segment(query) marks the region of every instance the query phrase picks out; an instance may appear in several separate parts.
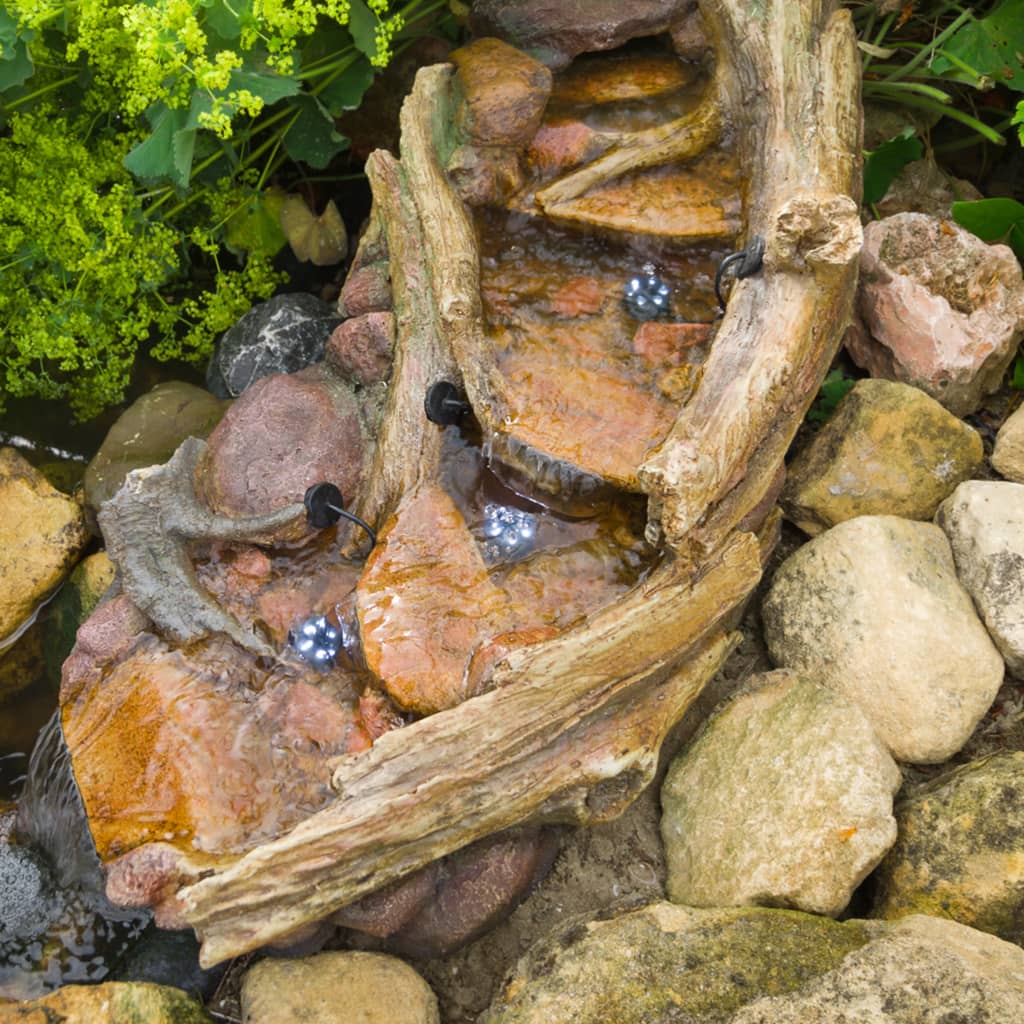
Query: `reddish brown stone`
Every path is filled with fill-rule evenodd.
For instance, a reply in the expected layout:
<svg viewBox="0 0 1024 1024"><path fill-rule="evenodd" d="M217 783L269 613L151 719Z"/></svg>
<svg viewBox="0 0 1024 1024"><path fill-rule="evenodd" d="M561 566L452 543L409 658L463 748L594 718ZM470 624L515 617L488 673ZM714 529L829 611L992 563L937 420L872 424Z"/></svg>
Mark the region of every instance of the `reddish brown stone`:
<svg viewBox="0 0 1024 1024"><path fill-rule="evenodd" d="M642 324L633 336L633 351L654 366L678 366L688 361L687 350L699 345L707 345L714 332L714 325L702 323L670 323L651 321Z"/></svg>
<svg viewBox="0 0 1024 1024"><path fill-rule="evenodd" d="M367 688L361 696L359 702L359 714L364 726L372 741L389 731L402 727L405 723L400 712L384 693L374 688Z"/></svg>
<svg viewBox="0 0 1024 1024"><path fill-rule="evenodd" d="M549 177L588 161L599 154L601 146L599 138L593 130L580 121L560 121L542 125L531 141L526 154L527 164L542 177Z"/></svg>
<svg viewBox="0 0 1024 1024"><path fill-rule="evenodd" d="M347 320L336 328L327 343L325 358L342 376L366 385L386 380L390 376L395 338L394 316L391 312L379 311L364 314Z"/></svg>
<svg viewBox="0 0 1024 1024"><path fill-rule="evenodd" d="M359 403L349 386L322 364L288 375L275 375L258 380L237 400L210 436L208 455L203 466L199 488L215 512L234 517L268 513L302 500L308 486L325 480L336 484L345 496L359 492L368 450Z"/></svg>
<svg viewBox="0 0 1024 1024"><path fill-rule="evenodd" d="M373 312L380 312L390 310L393 304L389 268L387 260L379 260L361 267L353 268L343 286L338 304L339 315L346 317L356 317Z"/></svg>
<svg viewBox="0 0 1024 1024"><path fill-rule="evenodd" d="M553 314L563 317L573 317L598 313L608 296L607 286L598 280L584 277L570 279L551 296L550 307Z"/></svg>
<svg viewBox="0 0 1024 1024"><path fill-rule="evenodd" d="M435 861L424 868L363 898L335 913L331 919L334 924L379 937L384 938L399 930L421 912L427 903L434 895L440 875L440 862Z"/></svg>
<svg viewBox="0 0 1024 1024"><path fill-rule="evenodd" d="M144 846L134 849L118 858L106 866L106 893L109 900L117 906L128 907L150 906L162 900L173 893L182 877L180 867L182 851L165 842L152 842Z"/></svg>
<svg viewBox="0 0 1024 1024"><path fill-rule="evenodd" d="M520 147L525 145L538 129L552 86L551 72L537 61L498 39L482 38L453 51L448 58L456 65L456 79L462 93L463 103L457 115L461 126L471 141L482 146Z"/></svg>
<svg viewBox="0 0 1024 1024"><path fill-rule="evenodd" d="M522 185L523 177L517 152L506 148L494 147L460 146L453 152L446 165L446 171L461 199L469 205L475 207L502 204Z"/></svg>
<svg viewBox="0 0 1024 1024"><path fill-rule="evenodd" d="M421 912L392 937L390 947L404 955L425 958L447 955L487 931L511 913L548 871L558 851L557 840L549 830L525 829L490 837L462 850L446 859L436 894Z"/></svg>
<svg viewBox="0 0 1024 1024"><path fill-rule="evenodd" d="M359 621L366 664L401 708L421 714L431 714L458 704L467 697L466 670L472 651L483 641L508 628L508 608L505 599L491 581L476 544L453 500L437 485L425 482L408 492L380 534L357 588Z"/></svg>

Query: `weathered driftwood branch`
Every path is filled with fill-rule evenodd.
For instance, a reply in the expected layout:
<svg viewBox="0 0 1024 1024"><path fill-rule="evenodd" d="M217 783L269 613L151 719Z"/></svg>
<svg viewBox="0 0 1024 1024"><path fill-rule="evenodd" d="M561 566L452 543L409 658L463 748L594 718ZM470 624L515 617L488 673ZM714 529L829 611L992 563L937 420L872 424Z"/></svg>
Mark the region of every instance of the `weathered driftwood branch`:
<svg viewBox="0 0 1024 1024"><path fill-rule="evenodd" d="M732 0L704 0L701 11L714 39L728 111L738 128L742 163L751 170L746 200L747 237L763 236L767 249L763 273L736 283L696 394L681 412L667 440L646 459L639 476L652 498L652 511L668 542L698 558L713 547L765 492L839 344L850 315L861 237L858 213L860 137L859 68L850 16L829 0L800 3L770 0L753 19L748 6ZM739 488L712 528L694 532L712 508ZM755 472L751 472L756 451L767 444Z"/></svg>
<svg viewBox="0 0 1024 1024"><path fill-rule="evenodd" d="M188 437L166 464L131 472L117 494L102 506L98 518L110 557L120 569L123 590L141 610L151 618L160 631L179 643L187 643L220 631L247 650L260 655L275 656L274 648L217 603L196 578L190 550L192 540L217 540L267 544L300 536L306 528L306 510L298 503L266 515L236 519L212 513L195 494L195 468L206 451L205 441Z"/></svg>
<svg viewBox="0 0 1024 1024"><path fill-rule="evenodd" d="M556 640L512 653L494 672L495 690L380 738L371 749L340 764L333 776L339 799L282 838L255 849L227 869L179 892L188 919L203 942L203 963L213 963L272 941L474 840L526 820L591 822L615 815L650 781L661 740L724 659L732 643L715 625L750 592L760 575L760 551L752 534L735 536L694 578L677 563L666 563L622 600Z"/></svg>
<svg viewBox="0 0 1024 1024"><path fill-rule="evenodd" d="M717 68L697 109L682 117L662 125L618 136L607 151L582 167L564 175L537 192L536 201L546 213L557 214L559 207L579 197L592 188L605 184L625 174L696 157L719 141L723 129L721 88L718 78L721 71Z"/></svg>

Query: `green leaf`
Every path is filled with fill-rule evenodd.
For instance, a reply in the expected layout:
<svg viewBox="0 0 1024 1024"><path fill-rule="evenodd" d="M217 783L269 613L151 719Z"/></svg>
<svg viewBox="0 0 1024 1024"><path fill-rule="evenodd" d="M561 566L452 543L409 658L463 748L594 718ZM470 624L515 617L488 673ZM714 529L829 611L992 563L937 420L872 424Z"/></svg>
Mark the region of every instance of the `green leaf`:
<svg viewBox="0 0 1024 1024"><path fill-rule="evenodd" d="M1009 383L1012 388L1019 390L1024 390L1024 355L1018 355L1015 360Z"/></svg>
<svg viewBox="0 0 1024 1024"><path fill-rule="evenodd" d="M375 13L370 10L362 0L350 0L349 29L357 48L371 60L377 55L376 33L379 22Z"/></svg>
<svg viewBox="0 0 1024 1024"><path fill-rule="evenodd" d="M337 78L318 92L317 96L326 107L332 116L340 116L343 112L356 109L360 104L363 96L374 80L374 70L364 57L360 57Z"/></svg>
<svg viewBox="0 0 1024 1024"><path fill-rule="evenodd" d="M298 94L301 89L301 84L297 79L272 71L245 66L232 71L229 82L229 91L244 89L259 97L268 105Z"/></svg>
<svg viewBox="0 0 1024 1024"><path fill-rule="evenodd" d="M954 202L951 208L952 218L960 225L987 242L999 241L1010 245L1019 260L1024 264L1024 204L1012 199L999 197L974 201Z"/></svg>
<svg viewBox="0 0 1024 1024"><path fill-rule="evenodd" d="M225 239L229 248L237 252L255 252L273 256L286 244L287 239L280 225L280 210L285 198L284 193L276 189L270 189L252 194L244 206L230 217L226 224Z"/></svg>
<svg viewBox="0 0 1024 1024"><path fill-rule="evenodd" d="M22 39L18 39L10 51L5 46L0 57L0 91L4 91L9 88L21 85L31 77L35 70L34 65L29 54L26 42Z"/></svg>
<svg viewBox="0 0 1024 1024"><path fill-rule="evenodd" d="M1004 0L987 17L968 22L945 43L943 49L984 76L989 76L996 82L1018 91L1024 91L1024 0ZM954 62L940 55L932 63L932 71L937 74L955 69Z"/></svg>
<svg viewBox="0 0 1024 1024"><path fill-rule="evenodd" d="M179 188L186 189L189 183L197 129L188 127L190 111L182 109L170 109L161 100L146 112L152 128L151 134L129 151L124 160L125 167L136 177L147 181L168 179Z"/></svg>
<svg viewBox="0 0 1024 1024"><path fill-rule="evenodd" d="M349 139L336 131L333 119L328 111L315 97L307 95L289 98L288 105L297 112L298 116L285 135L283 143L285 150L291 158L318 170L326 168L335 155L343 151L349 146Z"/></svg>
<svg viewBox="0 0 1024 1024"><path fill-rule="evenodd" d="M864 204L871 205L882 199L891 184L908 163L921 158L923 152L921 142L916 136L913 127L907 127L898 135L879 146L876 150L867 153L864 166Z"/></svg>
<svg viewBox="0 0 1024 1024"><path fill-rule="evenodd" d="M246 3L236 3L237 10L232 10L224 0L200 0L200 6L206 9L205 20L205 27L212 29L215 34L225 41L237 40L241 34L244 15L249 14L250 5Z"/></svg>
<svg viewBox="0 0 1024 1024"><path fill-rule="evenodd" d="M825 378L815 400L806 417L808 421L820 423L828 419L841 400L853 387L855 383L853 379L846 377L842 369L836 368L830 371Z"/></svg>

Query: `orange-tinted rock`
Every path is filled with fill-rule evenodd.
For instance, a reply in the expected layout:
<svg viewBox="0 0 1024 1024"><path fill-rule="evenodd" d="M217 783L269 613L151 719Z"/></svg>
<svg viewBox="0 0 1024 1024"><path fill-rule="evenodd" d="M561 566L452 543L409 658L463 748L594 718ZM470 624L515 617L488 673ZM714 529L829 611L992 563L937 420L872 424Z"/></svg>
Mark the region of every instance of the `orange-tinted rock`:
<svg viewBox="0 0 1024 1024"><path fill-rule="evenodd" d="M608 296L608 287L601 282L584 277L570 279L556 291L551 299L551 311L558 317L573 317L598 313Z"/></svg>
<svg viewBox="0 0 1024 1024"><path fill-rule="evenodd" d="M511 46L495 38L482 38L452 52L448 57L456 65L456 80L465 103L457 115L461 126L476 145L517 147L525 145L537 130L551 90L552 80L551 72L537 61Z"/></svg>
<svg viewBox="0 0 1024 1024"><path fill-rule="evenodd" d="M149 842L166 842L191 851L210 854L235 853L278 835L329 801L327 758L345 752L347 740L357 724L354 689L336 672L309 682L279 664L269 671L256 660L221 640L175 652L145 633L103 673L89 673L76 693L68 694L61 708L65 737L98 852L104 861Z"/></svg>
<svg viewBox="0 0 1024 1024"><path fill-rule="evenodd" d="M542 177L548 177L589 161L600 153L602 146L597 133L579 120L556 120L542 125L533 138L527 150L526 159L529 167Z"/></svg>
<svg viewBox="0 0 1024 1024"><path fill-rule="evenodd" d="M373 742L388 731L404 726L405 722L399 710L384 693L372 687L368 687L359 698L359 714L365 729Z"/></svg>
<svg viewBox="0 0 1024 1024"><path fill-rule="evenodd" d="M364 653L368 667L381 679L389 695L404 709L426 715L454 706L467 697L465 674L471 653L483 641L508 627L507 601L491 581L476 544L453 500L436 484L423 483L405 495L396 512L380 534L357 588L357 606Z"/></svg>
<svg viewBox="0 0 1024 1024"><path fill-rule="evenodd" d="M647 99L689 85L699 76L699 69L669 55L649 55L629 54L598 59L584 59L576 62L556 79L552 92L552 102L588 105Z"/></svg>
<svg viewBox="0 0 1024 1024"><path fill-rule="evenodd" d="M708 343L713 333L714 325L703 323L671 323L651 321L640 325L633 337L633 350L650 363L660 366L677 366L687 362L687 350Z"/></svg>
<svg viewBox="0 0 1024 1024"><path fill-rule="evenodd" d="M477 648L470 661L467 671L467 690L470 696L485 692L493 670L510 652L517 649L546 641L558 635L559 630L551 626L537 626L526 629L516 630L499 634Z"/></svg>

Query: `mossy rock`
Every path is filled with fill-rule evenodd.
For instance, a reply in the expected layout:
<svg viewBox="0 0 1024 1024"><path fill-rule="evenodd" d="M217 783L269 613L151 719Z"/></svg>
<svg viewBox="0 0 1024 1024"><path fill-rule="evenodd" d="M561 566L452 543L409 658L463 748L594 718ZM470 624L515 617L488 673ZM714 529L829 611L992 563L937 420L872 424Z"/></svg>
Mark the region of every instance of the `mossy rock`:
<svg viewBox="0 0 1024 1024"><path fill-rule="evenodd" d="M212 1024L212 1020L199 1005L178 989L144 983L114 983L95 985L68 985L34 1001L0 1006L0 1024Z"/></svg>

